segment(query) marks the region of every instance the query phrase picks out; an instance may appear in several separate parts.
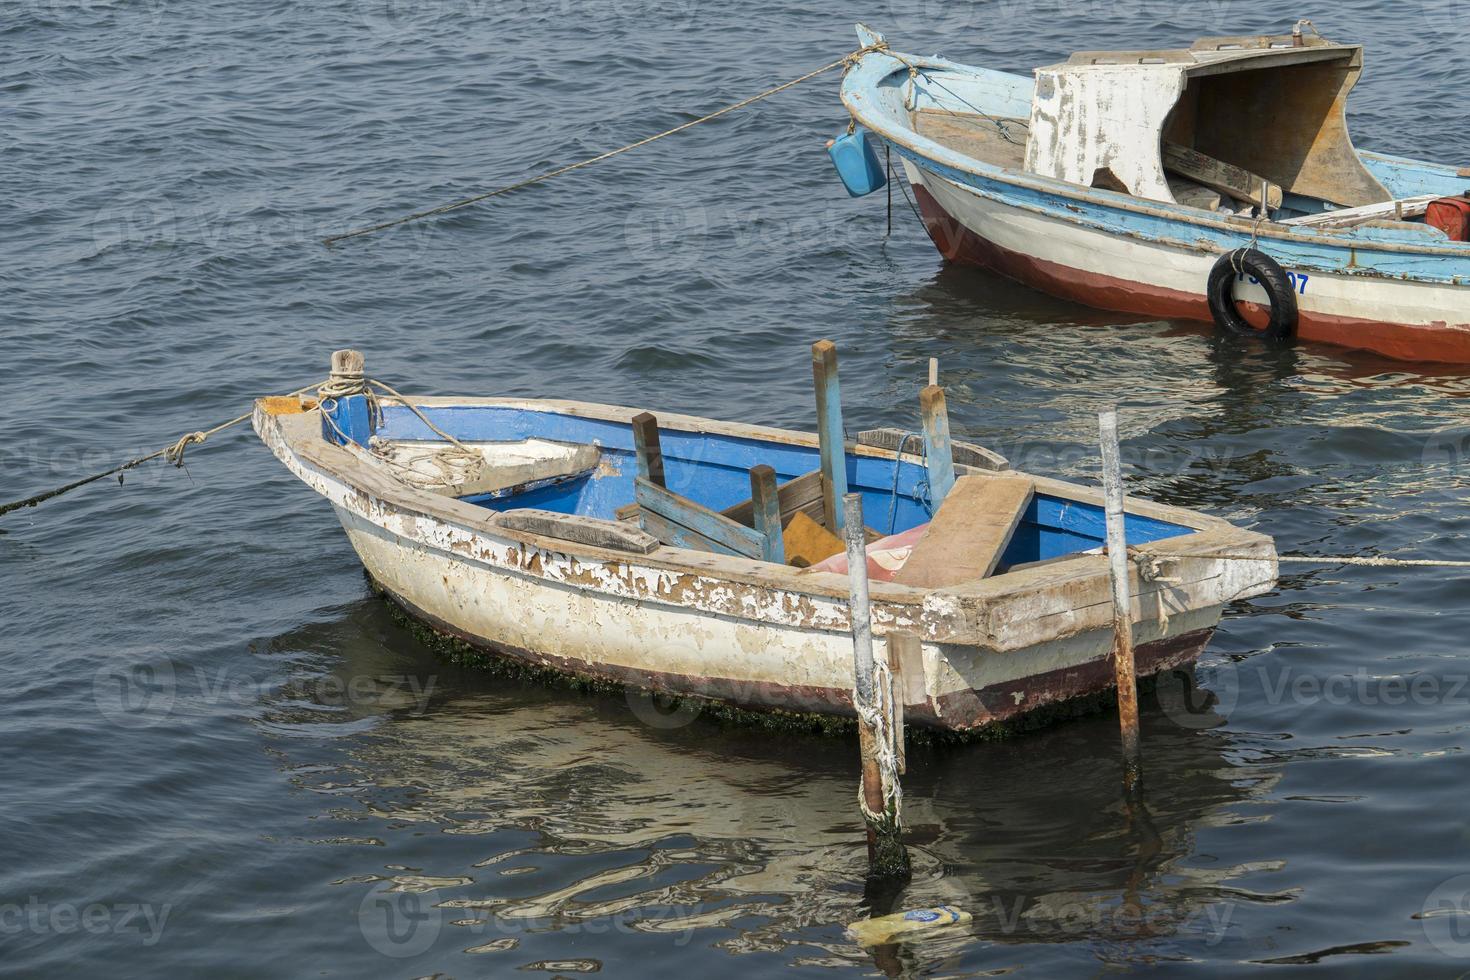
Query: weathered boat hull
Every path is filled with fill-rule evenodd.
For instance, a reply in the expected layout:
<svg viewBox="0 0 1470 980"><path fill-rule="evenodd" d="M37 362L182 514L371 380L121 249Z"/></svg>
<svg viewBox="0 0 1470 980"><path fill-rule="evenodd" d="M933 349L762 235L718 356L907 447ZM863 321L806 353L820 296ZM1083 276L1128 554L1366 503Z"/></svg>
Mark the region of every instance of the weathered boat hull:
<svg viewBox="0 0 1470 980"><path fill-rule="evenodd" d="M887 144L913 186L927 231L947 259L988 268L1032 287L1088 306L1140 315L1213 322L1206 294L1213 267L1231 251L1252 246L1265 252L1288 273L1299 310L1297 336L1408 360L1470 363L1470 242L1454 241L1423 224L1316 226L1268 220L1180 203L1161 190L1154 198L1044 175L1028 165L1034 140L1022 136L1034 122L1035 80L935 58L898 54L885 48L866 52L844 78L841 99L856 122ZM1357 151L1336 132L1353 171L1394 201L1463 195L1470 187L1470 169ZM1268 295L1255 281L1241 275L1233 295L1264 326ZM864 46L881 47L881 37L859 28ZM1081 118L1089 113L1074 105L1068 111Z"/></svg>
<svg viewBox="0 0 1470 980"><path fill-rule="evenodd" d="M845 575L805 574L785 566L665 546L643 555L594 547L505 527L495 511L404 485L342 447L326 442L313 415L274 415L262 402L255 413L256 430L287 467L330 502L370 577L404 609L433 628L484 649L557 671L662 693L717 700L743 710L851 715L852 641ZM903 630L920 636L923 664L903 677L906 718L916 724L961 732L986 728L1110 688L1112 629L1105 557L1093 553L1020 570L945 591L872 583L874 634ZM1134 581L1135 634L1141 675L1172 668L1198 657L1228 602L1265 591L1275 582L1275 558L1269 539L1190 511L1130 500L1130 519L1168 521L1185 533L1158 545L1177 555L1169 581ZM681 432L761 441L777 448L815 450L814 435L665 415L659 421L673 445ZM636 411L604 406L483 399L476 404L524 414L528 406L576 420L626 425ZM1039 493L1067 494L1087 507L1100 495L1083 488L1035 477ZM613 481L622 462L615 428L603 426L604 473ZM444 422L465 417L464 402L427 398L418 402ZM864 457L895 461L894 452L859 446ZM1250 560L1217 560L1223 549Z"/></svg>
<svg viewBox="0 0 1470 980"><path fill-rule="evenodd" d="M1052 295L1097 308L1147 316L1213 322L1204 287L1220 253L1216 248L1144 241L1008 205L967 191L963 186L904 161L928 235L945 259L985 268ZM1470 362L1470 287L1359 273L1335 275L1316 270L1300 272L1288 264L1303 292L1296 296L1301 316L1296 333L1301 339L1372 351L1403 360ZM1243 282L1236 293L1246 301L1260 288ZM1464 323L1443 319L1450 310L1460 311ZM1253 311L1265 318L1262 292Z"/></svg>
<svg viewBox="0 0 1470 980"><path fill-rule="evenodd" d="M706 699L748 711L851 716L851 633L754 627L749 623L698 620L671 607L651 610L582 590L575 596L508 574L495 574L455 558L386 539L375 528L338 509L349 538L375 584L404 611L436 631L498 656L566 675L665 694ZM926 683L925 698L905 708L907 722L933 728L965 731L1012 723L1061 703L1102 693L1112 689L1111 628L999 657L986 657L983 651L926 644L925 664L935 664L933 689ZM1221 613L1217 607L1188 615L1161 631L1156 623L1141 623L1135 655L1140 678L1193 663L1206 647Z"/></svg>

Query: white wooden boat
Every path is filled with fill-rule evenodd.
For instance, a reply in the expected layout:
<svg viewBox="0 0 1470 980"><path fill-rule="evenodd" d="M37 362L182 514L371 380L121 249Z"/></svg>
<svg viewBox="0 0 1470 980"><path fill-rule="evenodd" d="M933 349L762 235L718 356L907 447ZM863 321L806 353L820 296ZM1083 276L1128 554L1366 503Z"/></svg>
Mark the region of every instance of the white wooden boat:
<svg viewBox="0 0 1470 980"><path fill-rule="evenodd" d="M781 525L828 522L829 492L842 483L863 496L865 520L877 537L924 530L888 582L881 563L899 551L878 540L870 549L874 634L905 630L921 637L921 655L898 665L907 723L954 730L983 729L1110 688L1112 624L1101 493L1090 488L1013 473L994 453L957 443L945 454L892 430L876 430L843 447L835 362L826 382L822 430L837 433L836 444L813 434L677 415L572 401L457 397L385 398L375 407L364 394L340 395L314 407L295 398L262 398L253 412L255 429L277 458L332 505L372 580L406 611L434 629L492 652L563 673L758 711L851 715L852 643L846 574L784 564L752 500L752 468L771 467ZM1275 551L1270 539L1193 511L1130 499L1126 526L1134 561L1135 638L1140 677L1190 662L1203 650L1227 603L1267 591L1276 581ZM939 481L947 471L954 488L939 496ZM1007 500L1004 510L986 511L984 501Z"/></svg>
<svg viewBox="0 0 1470 980"><path fill-rule="evenodd" d="M1362 46L1331 43L1299 27L1290 35L1205 38L1186 49L1077 53L1064 63L1037 69L1034 78L893 51L880 35L860 26L858 36L867 50L845 76L840 97L854 120L892 149L913 188L927 231L946 259L985 267L1051 294L1107 310L1216 323L1243 333L1258 329L1418 360L1470 361L1470 169L1356 150L1349 135L1345 104L1364 67ZM839 169L854 195L881 187L881 168L870 148L867 168Z"/></svg>

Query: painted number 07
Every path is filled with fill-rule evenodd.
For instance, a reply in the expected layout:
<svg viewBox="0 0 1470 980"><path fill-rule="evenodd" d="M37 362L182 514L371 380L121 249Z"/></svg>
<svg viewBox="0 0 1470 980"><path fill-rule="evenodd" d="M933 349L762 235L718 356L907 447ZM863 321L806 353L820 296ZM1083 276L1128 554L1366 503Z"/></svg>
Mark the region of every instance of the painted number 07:
<svg viewBox="0 0 1470 980"><path fill-rule="evenodd" d="M1300 295L1305 295L1310 276L1304 273L1286 272L1296 290ZM1248 281L1252 284L1259 285L1259 280L1255 277L1241 272L1238 276L1238 281L1243 282Z"/></svg>

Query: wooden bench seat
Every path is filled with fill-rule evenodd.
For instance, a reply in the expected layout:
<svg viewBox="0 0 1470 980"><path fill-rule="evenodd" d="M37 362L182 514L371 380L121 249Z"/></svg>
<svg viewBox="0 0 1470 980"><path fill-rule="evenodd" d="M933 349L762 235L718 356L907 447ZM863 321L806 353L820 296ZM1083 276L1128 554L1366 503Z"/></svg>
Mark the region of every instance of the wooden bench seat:
<svg viewBox="0 0 1470 980"><path fill-rule="evenodd" d="M957 480L895 579L895 583L922 588L943 588L987 577L993 573L1033 496L1034 486L1031 479L1011 476L963 476Z"/></svg>

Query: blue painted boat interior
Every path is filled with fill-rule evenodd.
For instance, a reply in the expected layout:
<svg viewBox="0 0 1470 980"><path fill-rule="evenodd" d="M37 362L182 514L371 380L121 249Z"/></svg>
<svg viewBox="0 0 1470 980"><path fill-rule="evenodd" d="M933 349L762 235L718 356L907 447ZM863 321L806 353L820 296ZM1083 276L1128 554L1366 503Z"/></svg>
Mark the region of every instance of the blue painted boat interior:
<svg viewBox="0 0 1470 980"><path fill-rule="evenodd" d="M636 470L632 431L628 424L511 407L469 406L424 409L435 425L465 442L517 442L530 438L601 446L602 462L589 476L504 497L467 497L463 500L497 511L532 508L613 520L617 509L633 502ZM781 484L820 468L817 449L716 434L663 429L659 433L668 489L712 510L720 511L750 498L749 469L761 463L773 467ZM1004 567L1051 559L1100 547L1106 535L1102 507L1048 495L1035 495L999 564ZM931 520L925 468L918 463L851 456L846 457L849 489L862 494L867 526L886 534L908 530ZM437 440L436 436L403 406L385 405L383 424L376 434L388 440ZM1128 544L1136 545L1193 532L1188 527L1130 514L1125 523Z"/></svg>

